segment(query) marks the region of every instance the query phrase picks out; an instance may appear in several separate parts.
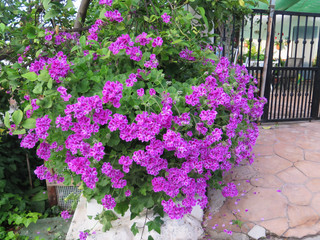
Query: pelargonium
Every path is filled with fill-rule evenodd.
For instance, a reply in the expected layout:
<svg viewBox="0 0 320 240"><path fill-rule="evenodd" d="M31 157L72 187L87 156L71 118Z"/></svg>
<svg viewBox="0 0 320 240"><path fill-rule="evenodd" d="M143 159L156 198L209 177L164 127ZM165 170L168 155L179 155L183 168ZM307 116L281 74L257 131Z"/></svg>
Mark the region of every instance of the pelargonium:
<svg viewBox="0 0 320 240"><path fill-rule="evenodd" d="M36 90L23 93L30 95L25 104L31 104L25 108L30 123L35 122L35 126L30 124L25 134L21 135L21 146L27 148L38 146L37 155L46 162L34 171L39 178L51 181L62 181L62 175L66 176L66 181L72 177L76 185L81 182L85 195L96 198L108 210L119 211L118 203L131 205L130 209L137 215L143 203L149 208L160 207L173 219L178 219L191 212L195 205L205 208L208 202L206 190L209 186L216 185L217 176L223 175L233 167L248 159L250 164L253 160L252 150L258 135L256 120L261 116L265 100L256 96L257 89L253 78L243 66L233 65L225 57L215 61L205 58L207 52L213 53L214 49L207 46L202 47L190 41L185 44L175 44L176 49L171 48L173 34L181 32L181 28L171 32L171 25L161 23L161 17L164 23L170 23L171 16L166 13L159 17L153 17L155 26L149 27L153 31L144 30L143 26L131 26L130 31L121 30L127 21L133 20L134 10L127 16L125 22L119 10L113 9L111 0L100 0L100 4L107 6L107 11L99 15L106 17L96 20L89 30L87 37L82 36L80 40L70 35L45 31L47 45L56 47L31 63L29 70L47 80L41 85L45 90L39 95ZM236 185L222 182L222 194L228 198L237 195ZM74 50L64 54L68 41L75 44ZM118 29L115 22L122 22ZM181 76L171 73L177 71ZM170 28L168 32L164 33L166 28ZM88 234L82 233L84 239ZM113 29L112 35L108 29ZM180 19L174 18L175 23ZM48 73L51 79L47 79Z"/></svg>

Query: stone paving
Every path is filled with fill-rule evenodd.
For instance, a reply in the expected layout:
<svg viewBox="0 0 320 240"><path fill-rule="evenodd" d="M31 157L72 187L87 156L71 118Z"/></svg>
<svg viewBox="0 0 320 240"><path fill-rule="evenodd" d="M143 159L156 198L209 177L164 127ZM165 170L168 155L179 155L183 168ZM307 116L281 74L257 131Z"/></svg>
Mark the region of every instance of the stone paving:
<svg viewBox="0 0 320 240"><path fill-rule="evenodd" d="M254 226L258 225L266 229L267 239L320 239L320 120L311 122L289 123L276 125L272 124L266 124L260 127L260 135L254 150L256 157L255 162L251 165L246 164L233 169L224 179L235 182L239 191L239 196L225 201L218 212L215 206L211 206L207 210L203 224L207 234L204 239L232 239L236 240L249 239L247 234ZM233 230L233 236L224 233L224 229ZM231 223L237 221L242 224L241 228L237 225Z"/></svg>

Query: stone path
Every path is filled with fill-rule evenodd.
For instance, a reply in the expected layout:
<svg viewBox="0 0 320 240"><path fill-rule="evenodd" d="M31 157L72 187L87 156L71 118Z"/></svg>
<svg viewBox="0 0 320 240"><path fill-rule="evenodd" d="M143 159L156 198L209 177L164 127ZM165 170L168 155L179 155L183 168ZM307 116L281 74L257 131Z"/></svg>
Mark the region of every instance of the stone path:
<svg viewBox="0 0 320 240"><path fill-rule="evenodd" d="M275 125L264 125L260 129L260 135L254 150L256 157L255 162L251 165L245 165L237 167L225 177L227 181L233 180L238 187L240 196L225 200L218 213L215 205L211 205L206 214L203 224L207 234L205 238L213 240L222 239L232 239L236 240L249 239L248 233L256 224L267 230L267 239L320 239L320 226L320 121L311 121L313 122L294 123ZM223 233L225 229L234 231L232 236ZM241 223L241 228L231 221Z"/></svg>

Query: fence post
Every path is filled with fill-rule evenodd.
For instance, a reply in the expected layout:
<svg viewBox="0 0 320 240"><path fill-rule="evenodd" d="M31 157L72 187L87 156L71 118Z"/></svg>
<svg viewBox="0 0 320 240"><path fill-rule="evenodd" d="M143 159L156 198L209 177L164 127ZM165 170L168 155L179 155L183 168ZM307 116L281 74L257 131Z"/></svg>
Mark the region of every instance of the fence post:
<svg viewBox="0 0 320 240"><path fill-rule="evenodd" d="M315 119L319 118L319 111L320 93L320 33L319 31L318 42L317 57L316 68L317 68L315 73L314 86L312 100L311 116L314 120Z"/></svg>
<svg viewBox="0 0 320 240"><path fill-rule="evenodd" d="M268 20L268 28L267 26L268 31L265 54L264 65L262 74L262 78L260 94L261 97L266 97L268 101L269 101L270 90L270 87L268 83L270 82L270 78L272 74L272 62L273 54L274 32L274 23L276 18L275 11L275 0L270 0L270 10ZM269 106L269 103L267 102L264 107L264 112L262 116L263 121L268 119Z"/></svg>

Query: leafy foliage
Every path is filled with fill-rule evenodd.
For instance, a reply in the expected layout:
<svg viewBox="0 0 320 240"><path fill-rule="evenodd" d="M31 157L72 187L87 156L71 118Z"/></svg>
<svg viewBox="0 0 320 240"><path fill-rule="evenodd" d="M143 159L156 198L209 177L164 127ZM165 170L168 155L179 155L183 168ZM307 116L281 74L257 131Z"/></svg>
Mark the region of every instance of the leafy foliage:
<svg viewBox="0 0 320 240"><path fill-rule="evenodd" d="M222 7L210 12L217 14L226 5L233 9L239 7L245 11L242 1L190 1L193 8L202 17L196 17L188 10L187 1L161 1L115 0L112 5L99 5L96 0L92 3L86 23L93 24L88 32L74 33L64 32L71 24L71 4L46 0L41 2L44 11L42 26L25 24L24 31L27 35L27 41L18 38L20 57L2 65L1 84L18 103L19 109L11 117L7 113L4 122L9 131L22 137L21 147L29 148L38 147L36 154L46 162L35 171L40 179L69 183L80 184L87 199L95 198L107 208L97 217L104 225L104 230L109 230L112 226L111 222L118 218L114 212L123 215L129 208L132 220L145 209L152 209L158 216L147 224L149 230L160 232L161 218L165 211L172 218L180 218L198 204L204 209L207 202L205 192L208 184L217 188L225 187L225 183L221 183L223 172L245 160L252 161L251 148L257 138L256 125L250 122L260 116L264 101L255 97L256 85L244 68L231 66L225 58L220 60L216 55L216 46L210 46L212 34L205 32L220 15L208 15L206 4L216 4ZM232 186L227 185L224 192L230 196L236 192ZM142 152L149 154L147 159L135 156ZM137 228L135 224L130 228L137 234ZM222 14L225 18L229 12L223 10ZM174 203L182 199L183 205ZM54 24L59 20L61 28ZM5 34L11 31L4 28ZM174 136L171 144L170 135ZM10 47L14 48L12 40Z"/></svg>

